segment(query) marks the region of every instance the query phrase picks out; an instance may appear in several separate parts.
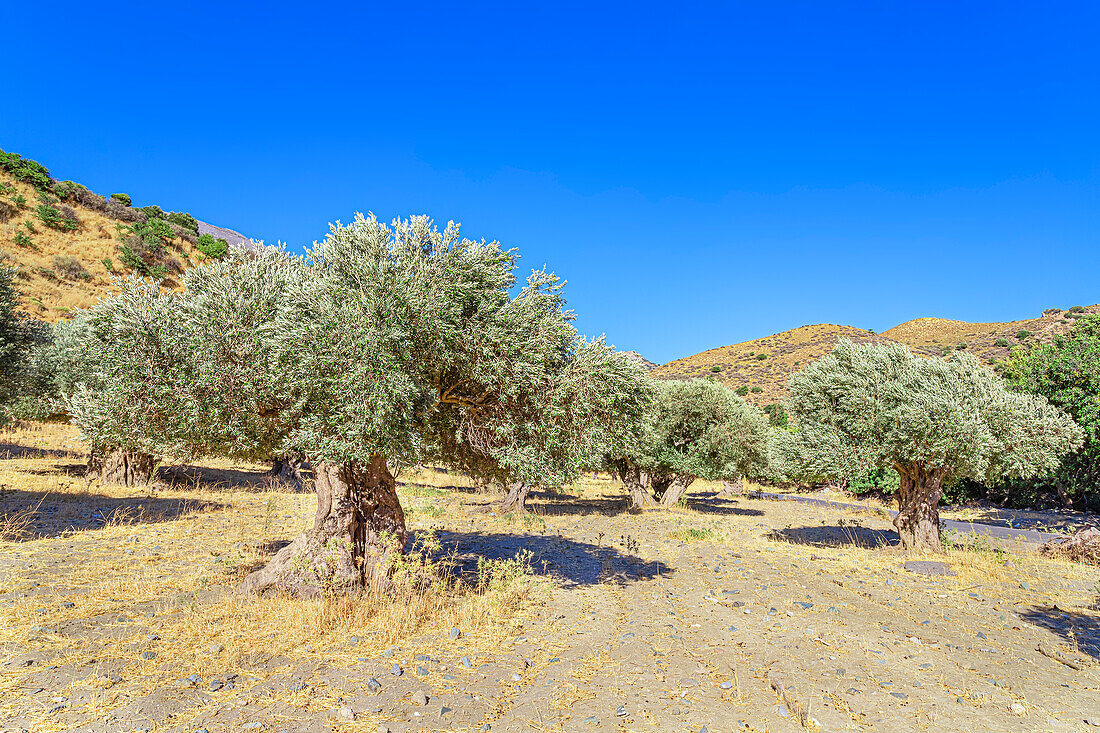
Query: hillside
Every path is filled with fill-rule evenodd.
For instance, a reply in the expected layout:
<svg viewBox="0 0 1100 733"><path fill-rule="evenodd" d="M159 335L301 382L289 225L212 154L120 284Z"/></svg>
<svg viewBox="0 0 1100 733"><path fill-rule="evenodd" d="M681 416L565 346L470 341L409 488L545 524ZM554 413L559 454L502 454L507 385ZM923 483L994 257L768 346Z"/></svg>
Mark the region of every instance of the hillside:
<svg viewBox="0 0 1100 733"><path fill-rule="evenodd" d="M226 237L245 238L235 232L205 225L184 212L165 212L154 206L139 208L129 206L129 197L121 194L113 198L100 197L79 184L53 180L46 169L33 161L0 151L0 262L16 265L24 309L35 318L50 322L63 318L70 310L89 306L113 289L112 274L125 275L134 272L163 278L166 287L178 287L177 276L206 257L220 257L228 248Z"/></svg>
<svg viewBox="0 0 1100 733"><path fill-rule="evenodd" d="M1001 323L975 323L935 318L919 318L899 325L879 334L849 326L826 324L805 326L758 339L706 351L656 367L652 373L657 378L674 379L712 377L743 393L746 399L762 405L785 400L787 378L830 350L839 338L847 337L857 342L901 342L915 353L927 356L941 356L957 349L965 349L990 364L1007 357L1012 347L1050 341L1058 334L1068 332L1076 318L1085 313L1100 313L1100 304L1070 310L1050 309L1038 318Z"/></svg>

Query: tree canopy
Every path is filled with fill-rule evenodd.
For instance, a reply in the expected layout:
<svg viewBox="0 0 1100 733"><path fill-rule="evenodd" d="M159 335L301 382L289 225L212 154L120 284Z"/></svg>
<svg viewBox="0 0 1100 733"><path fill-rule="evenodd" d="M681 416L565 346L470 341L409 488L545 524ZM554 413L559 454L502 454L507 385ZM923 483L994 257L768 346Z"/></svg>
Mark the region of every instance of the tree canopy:
<svg viewBox="0 0 1100 733"><path fill-rule="evenodd" d="M1049 479L1065 504L1085 510L1100 503L1100 316L1087 315L1078 319L1068 335L1056 337L1052 343L1037 345L1030 350L1016 348L1005 365L1005 378L1014 389L1042 396L1072 416L1083 429L1084 439L1080 449L1066 456Z"/></svg>
<svg viewBox="0 0 1100 733"><path fill-rule="evenodd" d="M162 292L140 279L125 281L122 293L76 316L64 346L74 379L64 401L95 450L167 456L224 455L261 458L290 450L302 450L313 462L320 500L316 532L291 546L251 583L252 590L274 583L293 591L312 592L327 584L299 569L333 567L349 588L376 579L376 555L385 555L385 534L404 544L404 520L387 463L443 462L494 478L552 487L572 480L583 465L593 465L619 430L616 423L639 413L645 401L644 375L629 358L577 333L563 299L562 284L553 274L535 270L515 293L517 253L490 242L465 239L453 222L440 232L426 216L386 223L359 215L351 225L337 225L301 259L271 247L206 263L186 273L182 292ZM349 535L349 547L331 559L329 538Z"/></svg>
<svg viewBox="0 0 1100 733"><path fill-rule="evenodd" d="M898 493L900 512L895 523L905 547L939 550L938 505L944 482L962 478L995 479L1041 475L1056 469L1062 456L1080 445L1082 431L1070 417L1041 397L1008 391L999 376L967 353L955 353L948 359L914 357L902 344L857 344L842 338L832 352L789 379L790 407L797 430L791 437L803 474L835 477L893 467L902 478Z"/></svg>
<svg viewBox="0 0 1100 733"><path fill-rule="evenodd" d="M612 459L611 465L630 488L636 506L650 503L650 493L665 506L676 504L695 479L723 479L759 475L767 468L768 419L762 410L743 400L727 387L713 380L695 379L656 382L654 400L637 432L633 445Z"/></svg>

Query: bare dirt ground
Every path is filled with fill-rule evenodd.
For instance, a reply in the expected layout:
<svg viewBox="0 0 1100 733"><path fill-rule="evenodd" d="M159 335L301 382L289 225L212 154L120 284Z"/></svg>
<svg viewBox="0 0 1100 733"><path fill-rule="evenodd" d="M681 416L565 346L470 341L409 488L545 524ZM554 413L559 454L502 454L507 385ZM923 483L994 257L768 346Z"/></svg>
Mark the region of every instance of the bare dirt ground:
<svg viewBox="0 0 1100 733"><path fill-rule="evenodd" d="M621 488L605 479L584 480L567 494L533 496L534 517L497 517L480 511L492 498L473 492L461 477L434 471L403 474L402 502L426 552L468 581L464 591L349 602L238 597L232 585L312 520L313 496L271 484L260 467L219 464L164 469L157 486L130 490L88 485L79 474L85 455L70 428L35 426L0 438L0 507L10 537L0 543L0 731L710 731L1087 731L1100 722L1100 574L1097 569L1038 557L1034 545L980 538L940 556L953 574L932 576L906 571L887 517L878 509L854 510L744 497L722 501L702 484L686 508L629 515Z"/></svg>

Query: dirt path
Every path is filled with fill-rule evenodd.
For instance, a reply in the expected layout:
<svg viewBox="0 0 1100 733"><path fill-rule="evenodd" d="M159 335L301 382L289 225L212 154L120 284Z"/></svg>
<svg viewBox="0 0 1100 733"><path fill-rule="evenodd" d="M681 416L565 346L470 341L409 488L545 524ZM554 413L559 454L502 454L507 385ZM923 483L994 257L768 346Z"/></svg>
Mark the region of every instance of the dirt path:
<svg viewBox="0 0 1100 733"><path fill-rule="evenodd" d="M365 638L339 638L297 654L227 656L229 650L189 649L167 635L221 597L229 586L204 584L180 603L175 591L114 612L65 618L56 609L79 593L67 572L76 558L119 555L118 535L94 531L5 546L0 553L0 607L48 609L26 637L0 643L0 680L9 697L0 730L54 731L449 731L940 731L1085 731L1100 714L1100 624L1095 573L1023 555L960 553L947 558L953 575L936 577L906 572L902 558L883 548L890 530L888 519L839 506L743 497L732 500L702 499L691 509L628 515L619 494L599 484L579 498L536 496L534 519L492 518L476 511L488 499L460 492L405 502L442 511L414 515L413 527L435 525L443 547L462 567L531 550L531 567L553 585L546 601L529 609L517 630L488 648L473 634L441 631L380 649ZM138 563L149 563L157 575L189 573L184 539L232 516L210 513L190 516L178 534L167 524L134 529L133 553L119 559L120 582ZM1040 646L1083 668L1078 671L1038 651Z"/></svg>

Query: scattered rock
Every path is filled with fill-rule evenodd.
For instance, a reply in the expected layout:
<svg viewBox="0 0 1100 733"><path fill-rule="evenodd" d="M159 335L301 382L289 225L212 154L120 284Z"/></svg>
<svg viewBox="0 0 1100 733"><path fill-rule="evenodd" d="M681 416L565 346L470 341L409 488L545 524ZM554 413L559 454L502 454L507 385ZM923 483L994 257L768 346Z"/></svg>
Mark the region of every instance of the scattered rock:
<svg viewBox="0 0 1100 733"><path fill-rule="evenodd" d="M458 627L454 627L449 632L448 636L451 641L456 640L461 637L462 633Z"/></svg>
<svg viewBox="0 0 1100 733"><path fill-rule="evenodd" d="M469 657L464 657L460 661L463 667L468 668L473 668L472 662Z"/></svg>
<svg viewBox="0 0 1100 733"><path fill-rule="evenodd" d="M396 663L391 667L391 673L395 676L401 676L403 673L403 669L400 664Z"/></svg>
<svg viewBox="0 0 1100 733"><path fill-rule="evenodd" d="M213 643L209 648L210 654L218 654L223 651L224 647L218 643Z"/></svg>
<svg viewBox="0 0 1100 733"><path fill-rule="evenodd" d="M372 677L366 682L366 687L372 692L378 692L383 688L377 679Z"/></svg>
<svg viewBox="0 0 1100 733"><path fill-rule="evenodd" d="M1013 702L1010 707L1010 712L1014 715L1022 716L1026 714L1026 710L1025 706L1018 702Z"/></svg>
<svg viewBox="0 0 1100 733"><path fill-rule="evenodd" d="M599 719L595 716L590 716L583 721L587 725L599 725Z"/></svg>
<svg viewBox="0 0 1100 733"><path fill-rule="evenodd" d="M915 561L908 561L903 564L904 569L910 572L931 576L953 576L956 574L950 568L947 563L937 561L917 560Z"/></svg>
<svg viewBox="0 0 1100 733"><path fill-rule="evenodd" d="M156 653L152 651L145 651L141 653L141 658L147 660L152 660L156 658Z"/></svg>
<svg viewBox="0 0 1100 733"><path fill-rule="evenodd" d="M338 711L339 717L345 720L354 721L356 717L355 711L349 706L345 705L340 707Z"/></svg>
<svg viewBox="0 0 1100 733"><path fill-rule="evenodd" d="M419 689L411 696L411 702L415 705L422 707L428 705L428 699L425 692L421 689Z"/></svg>

